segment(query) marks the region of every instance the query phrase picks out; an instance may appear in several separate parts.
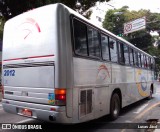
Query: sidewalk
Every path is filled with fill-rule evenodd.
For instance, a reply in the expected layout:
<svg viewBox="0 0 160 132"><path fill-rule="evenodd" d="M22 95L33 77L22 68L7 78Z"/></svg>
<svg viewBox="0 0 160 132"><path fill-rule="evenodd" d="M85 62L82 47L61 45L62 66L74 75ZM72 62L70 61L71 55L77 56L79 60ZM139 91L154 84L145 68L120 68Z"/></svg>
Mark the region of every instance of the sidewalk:
<svg viewBox="0 0 160 132"><path fill-rule="evenodd" d="M154 86L155 88L159 88L160 86L160 82L158 81L154 81Z"/></svg>
<svg viewBox="0 0 160 132"><path fill-rule="evenodd" d="M159 81L155 81L154 84L154 85L156 89L156 93L160 93L160 82ZM156 120L157 116L159 118L160 117L159 114L159 110L155 110L157 111L152 112L154 116L153 116ZM156 129L152 132L160 132L160 128ZM151 113L150 112L150 114L151 114Z"/></svg>
<svg viewBox="0 0 160 132"><path fill-rule="evenodd" d="M160 82L158 81L156 82L154 82L154 87L155 91L153 91L157 93L154 93L160 95Z"/></svg>

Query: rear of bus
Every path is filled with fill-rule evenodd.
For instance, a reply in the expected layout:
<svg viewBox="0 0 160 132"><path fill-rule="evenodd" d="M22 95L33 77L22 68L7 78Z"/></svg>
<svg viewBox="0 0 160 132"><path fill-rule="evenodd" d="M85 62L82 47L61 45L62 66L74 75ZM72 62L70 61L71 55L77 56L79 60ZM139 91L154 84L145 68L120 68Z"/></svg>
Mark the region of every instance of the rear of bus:
<svg viewBox="0 0 160 132"><path fill-rule="evenodd" d="M2 78L3 88L3 98L2 102L4 110L7 112L29 117L42 120L56 122L66 123L71 122L71 118L67 118L72 115L68 112L66 107L67 97L72 95L68 95L68 92L66 80L67 76L66 67L66 48L65 42L61 41L61 37L66 37L62 35L59 37L59 25L64 21L59 19L66 19L64 18L60 18L58 14L59 13L63 14L63 7L61 12L59 8L63 6L59 4L55 4L47 6L32 10L15 17L10 20L6 22L4 30L3 47L3 64L2 62L3 68L2 70L3 74ZM63 51L61 50L63 45ZM64 27L60 27L61 28L66 28Z"/></svg>

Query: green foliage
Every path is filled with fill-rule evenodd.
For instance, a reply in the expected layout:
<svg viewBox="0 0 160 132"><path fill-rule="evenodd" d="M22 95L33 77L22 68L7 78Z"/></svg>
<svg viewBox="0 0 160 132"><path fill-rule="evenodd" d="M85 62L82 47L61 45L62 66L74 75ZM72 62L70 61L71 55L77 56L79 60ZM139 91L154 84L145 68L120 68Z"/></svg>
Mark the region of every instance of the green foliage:
<svg viewBox="0 0 160 132"><path fill-rule="evenodd" d="M32 9L42 6L55 3L62 3L68 6L73 9L77 9L76 8L75 6L77 1L75 0L0 0L0 22L2 22L2 24L0 26L0 39L2 38L3 34L3 28L5 20L7 20L15 16ZM84 12L90 8L91 7L95 5L95 4L98 0L92 0L93 1L87 0L79 0L80 3L81 1L81 8L84 10L81 12ZM89 18L92 12L88 12L86 15L87 18ZM100 0L98 1L103 2L105 1L105 0ZM110 1L108 0L106 0L106 1ZM3 21L2 19L3 17Z"/></svg>
<svg viewBox="0 0 160 132"><path fill-rule="evenodd" d="M105 18L103 23L103 27L108 30L119 36L120 36L120 34L123 34L122 37L144 51L145 51L154 56L156 56L156 66L159 72L160 68L160 40L159 36L157 37L152 37L150 34L151 31L158 31L159 35L160 33L160 14L158 13L152 13L148 10L142 10L142 9L138 11L129 11L127 6L125 6L119 9L109 10L108 10L105 16ZM146 29L145 29L124 35L123 33L123 27L124 23L143 17L144 15L146 18ZM157 41L158 47L154 47L153 44L156 40ZM122 14L118 15L117 16L117 12L123 12Z"/></svg>
<svg viewBox="0 0 160 132"><path fill-rule="evenodd" d="M155 70L156 74L160 72L160 49L158 48L153 47L155 46L150 46L148 51L149 53L150 54L155 57L155 61L156 65Z"/></svg>
<svg viewBox="0 0 160 132"><path fill-rule="evenodd" d="M77 8L75 7L77 0L0 0L0 11L7 21L10 18L22 13L28 10L36 8L42 6L55 3L62 3L68 6L73 9ZM104 2L105 0L92 0L93 1L87 0L79 0L79 2L81 2L83 12L84 12L90 8L90 7L94 6L97 1ZM108 1L110 0L106 0L107 1Z"/></svg>
<svg viewBox="0 0 160 132"><path fill-rule="evenodd" d="M3 34L3 30L5 21L4 17L1 16L0 19L0 42L2 40Z"/></svg>
<svg viewBox="0 0 160 132"><path fill-rule="evenodd" d="M125 6L119 9L109 10L108 10L105 16L105 18L103 23L103 27L117 35L122 34L123 34L123 29L124 22L125 23L134 20L138 18L140 18L144 16L146 17L146 21L147 25L146 24L146 29L138 31L124 35L123 35L123 39L124 38L135 45L139 48L148 52L150 46L153 44L154 40L150 34L150 31L160 30L160 14L156 13L152 13L148 10L142 10L142 9L138 11L129 11L127 6ZM117 12L122 12L122 14L121 15L117 15Z"/></svg>

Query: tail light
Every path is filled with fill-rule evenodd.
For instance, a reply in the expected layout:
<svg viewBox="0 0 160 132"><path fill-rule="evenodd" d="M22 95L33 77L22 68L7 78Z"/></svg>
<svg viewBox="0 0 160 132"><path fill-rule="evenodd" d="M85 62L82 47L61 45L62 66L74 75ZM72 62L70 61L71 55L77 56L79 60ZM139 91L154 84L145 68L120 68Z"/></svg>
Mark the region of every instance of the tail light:
<svg viewBox="0 0 160 132"><path fill-rule="evenodd" d="M54 94L55 92L55 104L58 105L65 105L66 103L66 89L55 89Z"/></svg>

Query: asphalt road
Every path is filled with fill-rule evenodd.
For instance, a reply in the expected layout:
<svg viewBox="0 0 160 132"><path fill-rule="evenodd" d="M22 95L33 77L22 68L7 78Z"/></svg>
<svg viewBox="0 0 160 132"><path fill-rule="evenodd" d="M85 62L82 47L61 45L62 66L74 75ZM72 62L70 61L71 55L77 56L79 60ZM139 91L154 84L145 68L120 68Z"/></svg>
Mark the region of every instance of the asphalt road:
<svg viewBox="0 0 160 132"><path fill-rule="evenodd" d="M47 124L47 126L44 122L20 116L7 113L3 111L1 103L0 104L0 123L12 123L19 124L21 123L38 124L42 125L42 130L46 132L50 126L54 130L63 130L72 131L70 130L77 131L81 131L86 132L84 131L91 132L107 132L105 131L114 132L140 132L147 131L151 132L156 130L157 131L155 132L160 131L160 126L159 124L159 129L154 129L148 128L144 129L145 125L146 124L141 124L144 123L151 122L151 124L153 124L152 120L157 123L158 122L160 122L160 84L156 82L157 92L150 101L145 99L138 102L127 107L126 107L122 110L120 115L118 119L114 121L110 121L108 116L103 117L99 119L95 120L89 122L76 125L72 125L52 124ZM131 128L132 128L134 125L135 129L131 129L126 128L126 126L131 126ZM32 130L23 130L25 132L29 132ZM12 131L14 130L5 130L5 132ZM17 130L21 132L22 130ZM155 127L157 124L153 126Z"/></svg>

